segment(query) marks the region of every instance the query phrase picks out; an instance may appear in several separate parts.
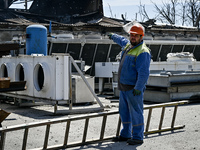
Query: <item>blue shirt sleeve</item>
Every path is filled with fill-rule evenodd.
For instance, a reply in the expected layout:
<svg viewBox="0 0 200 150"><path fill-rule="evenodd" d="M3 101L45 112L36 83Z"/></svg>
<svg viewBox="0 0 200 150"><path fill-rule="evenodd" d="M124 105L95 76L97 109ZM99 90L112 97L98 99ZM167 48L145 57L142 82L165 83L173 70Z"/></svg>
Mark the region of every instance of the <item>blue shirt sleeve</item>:
<svg viewBox="0 0 200 150"><path fill-rule="evenodd" d="M144 88L147 82L150 72L149 67L150 69L150 64L151 58L150 54L146 52L141 53L137 58L136 61L136 69L138 74L138 78L137 81L135 85L135 89L142 91L143 91Z"/></svg>
<svg viewBox="0 0 200 150"><path fill-rule="evenodd" d="M129 40L122 36L115 34L113 34L111 38L112 40L123 48L127 45L128 42L129 44Z"/></svg>

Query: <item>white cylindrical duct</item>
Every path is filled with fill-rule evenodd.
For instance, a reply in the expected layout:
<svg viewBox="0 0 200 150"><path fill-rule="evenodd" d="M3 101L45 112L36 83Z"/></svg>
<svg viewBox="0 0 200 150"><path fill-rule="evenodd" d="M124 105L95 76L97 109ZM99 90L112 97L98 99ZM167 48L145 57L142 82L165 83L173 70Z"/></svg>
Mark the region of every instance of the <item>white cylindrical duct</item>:
<svg viewBox="0 0 200 150"><path fill-rule="evenodd" d="M51 83L51 74L50 69L47 63L43 62L45 63L39 63L36 65L35 65L33 73L33 80L34 86L37 91L47 91L48 89L49 87L50 89Z"/></svg>
<svg viewBox="0 0 200 150"><path fill-rule="evenodd" d="M10 77L10 81L14 81L15 80L14 77L14 71L13 67L14 67L12 63L6 62L2 64L0 70L0 76L3 77Z"/></svg>

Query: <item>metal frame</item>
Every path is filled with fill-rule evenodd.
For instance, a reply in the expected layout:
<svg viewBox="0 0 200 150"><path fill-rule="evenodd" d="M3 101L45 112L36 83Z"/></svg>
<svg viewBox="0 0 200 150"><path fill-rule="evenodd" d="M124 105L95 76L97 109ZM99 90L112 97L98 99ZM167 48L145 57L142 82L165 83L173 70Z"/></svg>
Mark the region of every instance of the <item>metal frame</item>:
<svg viewBox="0 0 200 150"><path fill-rule="evenodd" d="M57 114L75 114L97 112L105 110L103 105L91 87L83 74L76 63L74 59L70 56L69 58L70 60L69 67L71 66L71 62L75 68L76 69L78 73L81 77L89 90L100 106L101 107L96 108L80 109L72 109L72 85L71 76L71 72L69 72L69 85L69 98L68 102L69 106L69 110L58 110L58 100L49 99L45 98L34 97L22 95L18 95L11 93L0 93L0 95L22 99L25 99L33 101L39 101L50 102L54 104L54 113ZM64 102L67 100L59 100L59 102Z"/></svg>
<svg viewBox="0 0 200 150"><path fill-rule="evenodd" d="M108 137L104 137L104 134L106 125L107 117L111 115L118 115L119 111L112 111L108 112L104 112L86 115L75 117L56 119L40 122L30 123L16 126L12 126L3 128L0 128L1 136L0 146L0 150L4 150L6 135L6 133L13 131L22 130L24 130L24 134L22 146L22 150L26 150L26 145L27 145L29 129L42 126L46 126L46 131L44 139L44 143L42 148L36 148L39 149L59 149L80 146L93 143L101 142L106 140L110 140L115 135ZM145 107L144 106L144 110L148 110L148 115L145 132L144 133L145 135L164 132L167 131L171 131L184 128L185 126L186 125L181 125L175 126L175 122L177 111L178 106L181 105L186 104L189 102L187 101L180 101L178 102L174 102L162 104L153 105ZM65 135L63 144L59 145L49 146L48 148L48 144L50 129L52 124L64 123L65 122L66 124ZM85 120L85 125L83 133L82 142L68 143L68 139L71 121L76 121L78 120ZM89 122L90 119L97 117L103 117L99 139L87 140L87 134ZM158 108L162 108L162 110L159 124L158 129L153 130L149 130L152 112L152 110ZM174 112L172 118L171 126L167 128L162 128L165 112L165 108L167 107L171 107L173 106L174 108ZM118 136L120 132L121 123L121 119L119 118L117 125L116 137L117 136Z"/></svg>

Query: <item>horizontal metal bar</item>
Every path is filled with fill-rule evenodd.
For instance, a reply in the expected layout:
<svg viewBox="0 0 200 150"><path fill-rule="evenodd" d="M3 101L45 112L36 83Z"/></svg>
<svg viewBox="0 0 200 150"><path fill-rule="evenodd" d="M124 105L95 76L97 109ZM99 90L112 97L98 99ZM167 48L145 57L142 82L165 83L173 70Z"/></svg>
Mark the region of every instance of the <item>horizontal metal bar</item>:
<svg viewBox="0 0 200 150"><path fill-rule="evenodd" d="M160 44L165 45L200 45L200 42L198 41L179 41L165 40L144 40L146 44L155 45L162 45Z"/></svg>
<svg viewBox="0 0 200 150"><path fill-rule="evenodd" d="M189 103L189 101L188 100L184 100L182 101L172 102L161 104L151 105L143 108L145 109L156 108L163 107L167 107L172 106L181 105Z"/></svg>
<svg viewBox="0 0 200 150"><path fill-rule="evenodd" d="M56 145L47 147L47 149L45 150L52 150L57 149L68 148L80 146L91 144L97 143L98 142L102 142L102 140L100 139L95 139L93 140L89 140L83 143L81 142L73 143L69 143L69 144L64 146L62 145ZM144 135L153 134L163 132L175 130L182 129L186 126L184 125L182 126L177 126L173 128L165 128L161 130L153 130L148 132L144 132ZM114 137L112 136L108 137L105 137L103 140L103 141L110 140ZM38 148L40 149L42 150L42 148ZM34 150L33 148L32 150Z"/></svg>
<svg viewBox="0 0 200 150"><path fill-rule="evenodd" d="M66 133L65 138L64 144L60 145L48 146L48 136L51 123L52 124L60 123L65 122L75 121L85 119L89 120L89 118L92 118L104 116L104 122L106 122L106 119L108 115L114 115L119 114L119 111L111 111L109 112L103 112L86 115L78 116L79 117L75 116L70 118L64 118L54 119L46 121L41 122L31 123L20 125L12 126L10 127L0 128L0 132L1 131L5 134L10 131L14 131L18 130L25 129L28 131L29 128L37 127L47 125L46 134L43 148L37 148L37 150L40 149L46 149L51 150L49 149L67 148L95 143L100 142L107 140L110 140L114 137L105 137L103 136L104 126L101 133L100 139L86 140L86 133L85 136L82 142L72 143L67 143L68 138L68 134L69 124L68 124ZM145 107L143 108L152 110L154 108L164 107L171 106L175 106L183 104L188 103L188 101L181 101L177 102L174 102L162 104L153 105ZM184 125L180 126L170 127L159 129L153 130L145 132L144 133L145 135L163 132L175 130L184 128L186 126ZM119 125L118 123L118 129L119 127L120 123Z"/></svg>
<svg viewBox="0 0 200 150"><path fill-rule="evenodd" d="M112 115L117 114L120 112L116 110L117 111L103 112L95 113L87 115L75 116L68 118L69 117L64 118L60 118L56 119L47 120L39 122L36 122L24 124L19 125L11 126L0 128L0 131L8 132L11 131L19 130L27 128L30 128L42 126L50 124L54 124L58 123L67 122L68 120L72 121L85 119L87 118L91 118L100 117L106 115Z"/></svg>
<svg viewBox="0 0 200 150"><path fill-rule="evenodd" d="M61 39L50 39L48 40L52 43L66 43L79 44L83 43L88 44L117 44L112 41L113 40L107 39L65 39L59 38ZM184 41L168 40L144 40L146 44L155 45L162 45L160 44L165 45L200 45L200 42L198 41Z"/></svg>
<svg viewBox="0 0 200 150"><path fill-rule="evenodd" d="M80 146L91 144L97 143L98 142L102 142L102 140L98 139L93 139L95 140L87 140L89 141L82 143L83 142L71 143L67 144L69 145L65 145L63 146L62 144L58 145L51 146L47 147L47 149L45 150L51 150L68 148ZM104 137L104 141L109 140L111 140L113 137L114 136L110 136L105 138ZM33 150L42 150L42 148L37 148L35 149L30 149Z"/></svg>
<svg viewBox="0 0 200 150"><path fill-rule="evenodd" d="M172 128L171 127L163 128L159 130L157 129L146 132L144 132L144 135L152 134L164 132L171 131L175 130L182 129L186 126L184 125L178 125L180 126L176 126Z"/></svg>
<svg viewBox="0 0 200 150"><path fill-rule="evenodd" d="M95 113L87 115L75 116L70 118L66 117L67 118L62 118L47 120L39 122L36 122L24 124L19 125L11 126L0 128L0 131L8 132L11 131L19 130L27 128L31 128L35 127L42 126L49 124L54 124L58 123L67 122L69 120L71 121L76 120L80 120L88 118L93 118L102 116L107 115L112 115L117 114L120 112L117 110L114 111L104 112ZM186 104L189 102L187 101L181 101L177 102L174 102L162 104L153 105L145 107L144 108L144 109L157 108L165 106L167 107L168 106L174 106L179 105Z"/></svg>
<svg viewBox="0 0 200 150"><path fill-rule="evenodd" d="M58 100L54 99L41 98L37 97L29 96L25 95L27 96L23 95L18 95L11 93L0 93L0 95L11 97L22 99L30 100L35 101L44 102L52 104L56 104ZM59 100L59 102L66 102L67 105L68 101L69 100Z"/></svg>
<svg viewBox="0 0 200 150"><path fill-rule="evenodd" d="M52 43L62 43L77 44L82 44L80 43L89 44L117 44L112 41L113 40L107 39L63 39L59 38L61 39L50 39L49 41Z"/></svg>
<svg viewBox="0 0 200 150"><path fill-rule="evenodd" d="M78 109L66 110L62 109L64 110L56 110L55 113L57 115L67 115L82 114L91 113L100 112L104 111L104 108L100 107L96 107L98 108L94 108L82 109Z"/></svg>

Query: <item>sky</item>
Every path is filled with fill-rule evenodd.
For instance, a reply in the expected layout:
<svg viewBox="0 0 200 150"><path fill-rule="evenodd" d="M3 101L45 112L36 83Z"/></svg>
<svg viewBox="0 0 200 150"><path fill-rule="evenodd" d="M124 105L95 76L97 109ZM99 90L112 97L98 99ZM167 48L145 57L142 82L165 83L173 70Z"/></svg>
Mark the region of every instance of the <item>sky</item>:
<svg viewBox="0 0 200 150"><path fill-rule="evenodd" d="M136 20L141 21L141 18L139 12L138 14L139 10L140 3L143 5L145 5L145 8L150 18L151 19L155 17L155 10L154 6L152 2L156 3L157 5L162 4L162 0L103 0L104 10L104 15L108 17L111 17L121 19L121 14L124 14L124 17L126 14L126 19L132 21L132 20Z"/></svg>
<svg viewBox="0 0 200 150"><path fill-rule="evenodd" d="M104 14L106 17L110 17L115 18L122 19L121 17L121 13L122 15L123 13L127 20L134 21L132 20L142 21L139 12L140 1L142 5L145 5L145 8L150 18L151 19L155 17L155 9L153 4L151 3L153 2L157 4L157 5L161 4L163 0L103 0L103 4ZM19 5L14 5L10 7L12 8L24 8L24 4L17 4ZM31 3L27 4L30 6ZM20 1L21 0L17 1L20 2Z"/></svg>

